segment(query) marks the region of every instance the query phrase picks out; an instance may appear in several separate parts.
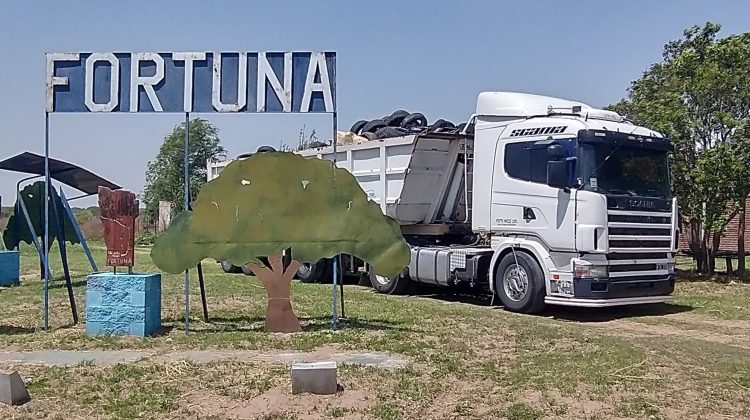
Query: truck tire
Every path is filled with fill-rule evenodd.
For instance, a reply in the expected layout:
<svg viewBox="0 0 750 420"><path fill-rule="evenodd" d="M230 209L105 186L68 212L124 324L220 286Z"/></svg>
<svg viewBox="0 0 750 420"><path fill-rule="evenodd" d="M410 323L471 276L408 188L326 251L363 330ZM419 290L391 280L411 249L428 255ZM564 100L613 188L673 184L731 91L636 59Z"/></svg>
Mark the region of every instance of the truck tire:
<svg viewBox="0 0 750 420"><path fill-rule="evenodd" d="M409 115L408 111L402 110L398 110L393 112L390 116L383 120L390 126L393 127L399 127L405 118L405 117Z"/></svg>
<svg viewBox="0 0 750 420"><path fill-rule="evenodd" d="M376 119L369 122L362 128L361 133L369 132L373 133L379 128L385 127L386 123L381 119Z"/></svg>
<svg viewBox="0 0 750 420"><path fill-rule="evenodd" d="M248 264L245 264L241 266L241 271L246 275L252 276L254 275Z"/></svg>
<svg viewBox="0 0 750 420"><path fill-rule="evenodd" d="M371 286L380 293L384 294L397 295L404 294L408 292L412 283L411 279L404 272L393 278L386 278L375 274L371 269L369 274Z"/></svg>
<svg viewBox="0 0 750 420"><path fill-rule="evenodd" d="M511 311L531 314L539 312L544 308L545 282L543 271L533 257L523 251L516 251L505 255L496 267L494 280L496 293L505 308Z"/></svg>
<svg viewBox="0 0 750 420"><path fill-rule="evenodd" d="M405 117L401 124L401 127L409 129L414 128L423 127L427 125L427 119L423 114L419 113L414 113Z"/></svg>
<svg viewBox="0 0 750 420"><path fill-rule="evenodd" d="M429 128L430 131L435 131L446 128L455 128L455 125L451 122L443 119L439 119L433 123Z"/></svg>
<svg viewBox="0 0 750 420"><path fill-rule="evenodd" d="M232 264L231 262L227 261L221 261L220 263L222 270L226 273L239 273L241 272L241 268Z"/></svg>
<svg viewBox="0 0 750 420"><path fill-rule="evenodd" d="M297 277L301 282L306 283L319 283L321 280L326 268L325 260L322 259L315 263L311 263L307 262L301 264L297 272Z"/></svg>
<svg viewBox="0 0 750 420"><path fill-rule="evenodd" d="M359 135L362 129L368 122L367 120L359 120L352 125L350 129L350 132Z"/></svg>

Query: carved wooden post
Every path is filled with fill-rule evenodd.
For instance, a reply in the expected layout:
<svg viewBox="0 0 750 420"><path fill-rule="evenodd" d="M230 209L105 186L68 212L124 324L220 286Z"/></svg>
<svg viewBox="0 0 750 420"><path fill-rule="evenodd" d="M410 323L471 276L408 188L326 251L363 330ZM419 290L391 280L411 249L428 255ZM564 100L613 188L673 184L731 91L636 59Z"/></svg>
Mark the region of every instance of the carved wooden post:
<svg viewBox="0 0 750 420"><path fill-rule="evenodd" d="M107 246L107 260L106 265L114 267L121 266L126 266L130 268L134 265L135 221L139 213L138 207L139 203L134 193L129 191L121 190L114 191L105 187L99 187L99 204L101 211L101 219L104 226L106 248Z"/></svg>

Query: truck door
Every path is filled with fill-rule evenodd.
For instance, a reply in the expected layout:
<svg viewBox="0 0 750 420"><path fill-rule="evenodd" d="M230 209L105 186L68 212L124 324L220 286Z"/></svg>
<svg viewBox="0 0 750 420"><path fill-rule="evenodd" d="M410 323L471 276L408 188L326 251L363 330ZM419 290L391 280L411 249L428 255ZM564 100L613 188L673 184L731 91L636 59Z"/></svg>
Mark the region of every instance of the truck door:
<svg viewBox="0 0 750 420"><path fill-rule="evenodd" d="M526 234L536 236L549 246L550 250L563 251L575 251L575 198L574 193L546 186L548 154L547 147L553 142L563 145L570 156L575 156L574 138L561 140L547 140L502 142L496 149L495 163L492 184L491 215L492 231Z"/></svg>

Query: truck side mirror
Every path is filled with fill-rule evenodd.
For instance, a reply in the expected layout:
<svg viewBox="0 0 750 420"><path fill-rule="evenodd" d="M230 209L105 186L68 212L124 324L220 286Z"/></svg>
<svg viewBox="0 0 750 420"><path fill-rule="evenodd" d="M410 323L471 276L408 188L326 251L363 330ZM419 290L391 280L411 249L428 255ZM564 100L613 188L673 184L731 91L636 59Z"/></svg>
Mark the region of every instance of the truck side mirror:
<svg viewBox="0 0 750 420"><path fill-rule="evenodd" d="M552 143L547 148L548 161L547 166L547 185L554 188L567 189L573 186L575 163L576 157L569 157L563 145Z"/></svg>
<svg viewBox="0 0 750 420"><path fill-rule="evenodd" d="M549 161L547 165L547 185L554 188L560 188L560 189L568 187L567 184L567 170L565 161Z"/></svg>

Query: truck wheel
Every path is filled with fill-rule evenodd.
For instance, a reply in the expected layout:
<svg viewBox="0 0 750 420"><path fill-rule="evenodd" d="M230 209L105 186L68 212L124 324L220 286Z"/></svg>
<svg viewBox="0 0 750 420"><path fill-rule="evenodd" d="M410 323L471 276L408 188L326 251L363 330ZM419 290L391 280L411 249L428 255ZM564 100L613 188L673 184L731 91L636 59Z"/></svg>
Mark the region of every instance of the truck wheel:
<svg viewBox="0 0 750 420"><path fill-rule="evenodd" d="M369 274L371 286L382 294L398 295L407 293L411 285L412 281L403 273L393 278L389 278L377 275L371 270Z"/></svg>
<svg viewBox="0 0 750 420"><path fill-rule="evenodd" d="M300 281L304 283L319 283L325 270L325 260L320 260L314 264L307 262L301 264L297 272L297 276Z"/></svg>
<svg viewBox="0 0 750 420"><path fill-rule="evenodd" d="M545 292L544 277L542 269L532 257L525 252L515 251L515 258L513 252L506 254L497 266L494 279L495 291L505 308L513 312L536 313L542 310L545 306L544 301Z"/></svg>
<svg viewBox="0 0 750 420"><path fill-rule="evenodd" d="M241 268L232 264L231 262L227 261L222 261L220 262L222 270L226 273L237 273L241 272Z"/></svg>
<svg viewBox="0 0 750 420"><path fill-rule="evenodd" d="M241 266L241 271L246 275L252 276L254 275L248 264L245 264Z"/></svg>

